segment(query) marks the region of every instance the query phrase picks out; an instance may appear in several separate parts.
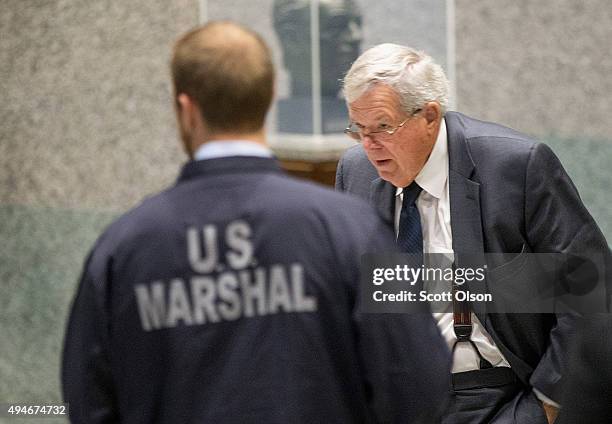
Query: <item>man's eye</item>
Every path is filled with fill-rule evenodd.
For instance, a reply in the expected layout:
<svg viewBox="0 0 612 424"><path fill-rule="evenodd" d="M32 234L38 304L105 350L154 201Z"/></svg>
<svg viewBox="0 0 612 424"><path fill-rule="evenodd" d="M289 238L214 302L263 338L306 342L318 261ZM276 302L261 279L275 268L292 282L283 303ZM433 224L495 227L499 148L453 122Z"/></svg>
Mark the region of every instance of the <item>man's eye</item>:
<svg viewBox="0 0 612 424"><path fill-rule="evenodd" d="M356 123L353 125L359 129L359 130L363 130L365 127L363 125Z"/></svg>
<svg viewBox="0 0 612 424"><path fill-rule="evenodd" d="M378 125L378 129L383 130L385 130L389 128L390 127L389 125L385 123L382 123Z"/></svg>

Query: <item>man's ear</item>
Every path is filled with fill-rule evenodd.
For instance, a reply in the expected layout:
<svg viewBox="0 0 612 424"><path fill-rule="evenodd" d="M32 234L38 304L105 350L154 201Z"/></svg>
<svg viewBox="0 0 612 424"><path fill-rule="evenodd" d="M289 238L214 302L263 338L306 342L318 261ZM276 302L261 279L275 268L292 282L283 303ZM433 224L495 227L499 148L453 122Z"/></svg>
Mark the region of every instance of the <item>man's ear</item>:
<svg viewBox="0 0 612 424"><path fill-rule="evenodd" d="M186 130L193 130L195 123L194 118L195 106L193 102L187 94L181 93L176 96L177 114L178 118L180 122L182 128Z"/></svg>
<svg viewBox="0 0 612 424"><path fill-rule="evenodd" d="M441 109L440 105L436 102L428 102L424 108L423 115L427 121L427 125L430 126L438 121L441 117Z"/></svg>

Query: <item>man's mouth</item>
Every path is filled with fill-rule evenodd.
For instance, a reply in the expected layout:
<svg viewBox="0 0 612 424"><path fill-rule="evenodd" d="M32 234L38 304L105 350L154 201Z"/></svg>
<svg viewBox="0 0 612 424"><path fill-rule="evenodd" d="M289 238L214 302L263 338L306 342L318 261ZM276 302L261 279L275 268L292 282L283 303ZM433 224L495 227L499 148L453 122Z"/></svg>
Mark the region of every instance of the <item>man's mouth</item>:
<svg viewBox="0 0 612 424"><path fill-rule="evenodd" d="M380 160L376 160L374 161L377 167L382 167L389 164L392 161L389 159L384 159Z"/></svg>

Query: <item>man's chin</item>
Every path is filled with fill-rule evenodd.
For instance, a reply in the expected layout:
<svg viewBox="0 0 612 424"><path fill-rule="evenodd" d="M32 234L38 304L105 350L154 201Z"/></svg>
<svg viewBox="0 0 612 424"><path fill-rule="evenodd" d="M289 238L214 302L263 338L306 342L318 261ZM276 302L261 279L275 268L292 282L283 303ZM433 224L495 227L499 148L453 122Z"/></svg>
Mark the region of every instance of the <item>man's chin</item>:
<svg viewBox="0 0 612 424"><path fill-rule="evenodd" d="M384 170L378 169L377 167L378 176L379 174L380 178L394 185L397 180L397 176L392 172Z"/></svg>
<svg viewBox="0 0 612 424"><path fill-rule="evenodd" d="M406 187L413 180L408 180L404 177L398 176L397 172L386 171L377 169L380 178L396 187Z"/></svg>
<svg viewBox="0 0 612 424"><path fill-rule="evenodd" d="M382 179L393 184L397 179L397 168L396 164L393 160L389 159L383 160L379 160L369 159L372 165L373 165L381 179Z"/></svg>

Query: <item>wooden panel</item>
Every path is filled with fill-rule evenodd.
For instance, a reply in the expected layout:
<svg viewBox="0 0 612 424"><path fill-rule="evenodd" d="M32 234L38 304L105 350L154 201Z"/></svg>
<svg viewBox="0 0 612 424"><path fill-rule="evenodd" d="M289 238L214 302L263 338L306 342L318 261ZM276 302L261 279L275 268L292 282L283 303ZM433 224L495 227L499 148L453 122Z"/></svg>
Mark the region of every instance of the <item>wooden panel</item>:
<svg viewBox="0 0 612 424"><path fill-rule="evenodd" d="M319 183L333 187L335 182L335 174L338 161L312 162L300 160L280 160L281 167L293 176L310 180Z"/></svg>

